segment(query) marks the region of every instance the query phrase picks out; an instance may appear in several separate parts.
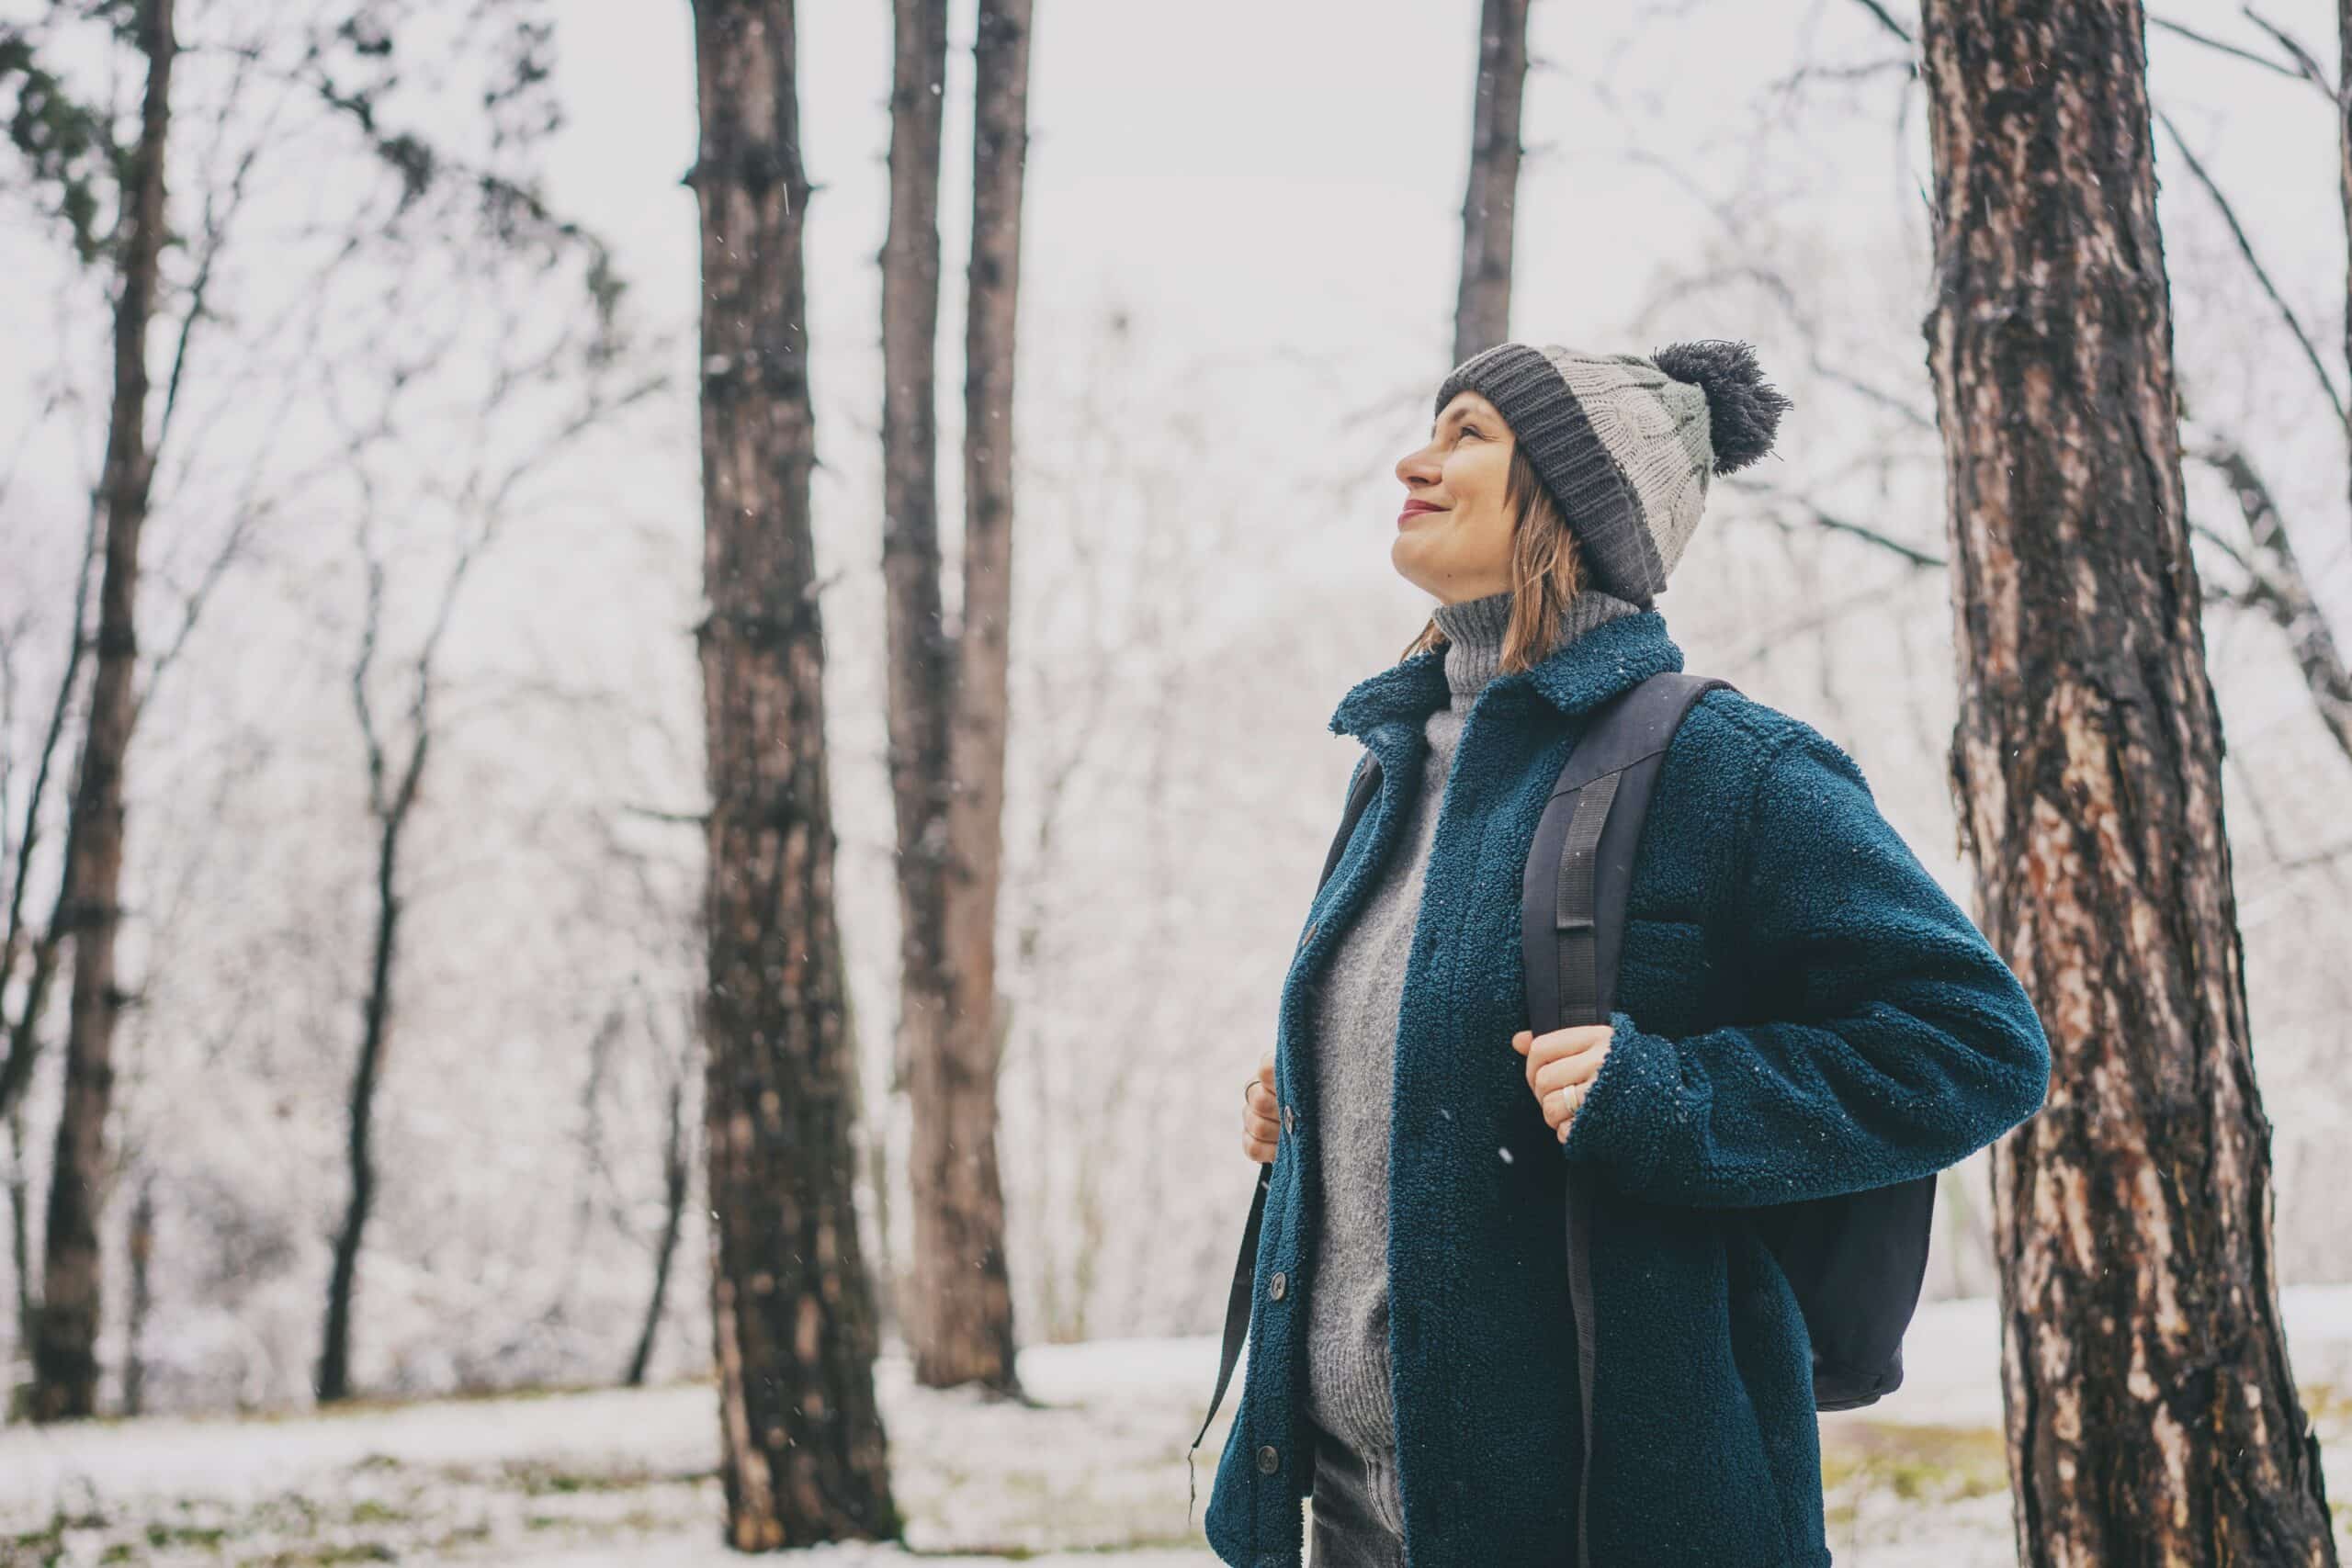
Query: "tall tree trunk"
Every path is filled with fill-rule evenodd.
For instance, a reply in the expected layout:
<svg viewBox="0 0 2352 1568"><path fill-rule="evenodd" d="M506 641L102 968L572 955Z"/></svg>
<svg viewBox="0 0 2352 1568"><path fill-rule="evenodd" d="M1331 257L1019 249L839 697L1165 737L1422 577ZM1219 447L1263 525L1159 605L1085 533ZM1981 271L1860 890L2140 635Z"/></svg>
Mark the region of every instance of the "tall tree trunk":
<svg viewBox="0 0 2352 1568"><path fill-rule="evenodd" d="M2204 661L2197 578L2184 513L2167 286L2157 225L2142 13L2137 0L2092 0L2057 11L2013 0L1928 0L1922 19L1936 190L1937 304L1925 321L1945 449L1961 705L1950 765L1983 926L2038 999L2054 1055L2048 1106L1994 1149L2007 1437L2020 1562L2033 1565L2334 1562L2318 1450L2290 1374L2272 1256L2269 1135L2253 1071L2220 771L2223 738Z"/></svg>
<svg viewBox="0 0 2352 1568"><path fill-rule="evenodd" d="M887 597L888 756L894 813L900 944L899 1021L893 1045L893 1091L911 1087L915 1064L941 1060L947 1053L951 996L945 908L949 868L950 721L956 696L956 652L944 621L936 474L935 368L940 260L937 218L947 17L945 0L894 0L894 63L889 152L890 212L882 257L882 334L885 378L882 421L884 504L882 558ZM887 1302L910 1306L898 1327L910 1344L928 1344L931 1331L910 1321L922 1300L920 1287L910 1301L892 1290ZM936 1112L927 1102L914 1105L919 1138ZM876 1169L876 1192L887 1194L886 1172ZM928 1208L928 1199L917 1194L918 1213Z"/></svg>
<svg viewBox="0 0 2352 1568"><path fill-rule="evenodd" d="M995 977L1012 570L1014 367L1031 11L1028 0L980 0L976 28L974 197L967 288L964 460L966 502L961 603L948 736L947 855L942 941L947 1003L933 1050L908 1062L913 1127L910 1178L915 1253L909 1328L917 1382L935 1388L972 1382L1008 1396L1020 1393L997 1143L1000 1048Z"/></svg>
<svg viewBox="0 0 2352 1568"><path fill-rule="evenodd" d="M2338 0L2339 44L2339 68L2337 85L2339 176L2339 193L2347 240L2352 242L2352 0ZM2352 369L2352 304L2348 304L2344 327L2344 345L2347 367ZM2352 252L2347 253L2347 302L2352 302ZM2352 399L2346 399L2346 411L2352 411ZM2352 428L2347 428L2347 439L2352 439Z"/></svg>
<svg viewBox="0 0 2352 1568"><path fill-rule="evenodd" d="M134 1417L144 1412L144 1338L153 1306L152 1270L155 1224L153 1178L152 1171L142 1172L130 1218L128 1255L130 1266L130 1302L125 1325L122 1371L122 1415Z"/></svg>
<svg viewBox="0 0 2352 1568"><path fill-rule="evenodd" d="M341 1402L351 1395L350 1354L357 1265L375 1192L376 1174L372 1159L373 1111L390 1037L394 976L401 908L398 886L398 865L403 833L422 775L428 743L423 735L416 737L398 794L388 800L380 795L380 768L376 766L378 848L375 884L375 923L368 985L362 1002L362 1032L347 1104L346 1156L348 1189L345 1215L334 1245L322 1347L315 1392L320 1404ZM372 765L381 759L373 736L368 736Z"/></svg>
<svg viewBox="0 0 2352 1568"><path fill-rule="evenodd" d="M7 1111L5 1118L10 1146L11 1162L6 1186L9 1211L9 1242L14 1296L12 1325L22 1353L28 1355L37 1328L30 1234L30 1193L22 1105ZM0 1394L0 1418L6 1418L10 1409L11 1390Z"/></svg>
<svg viewBox="0 0 2352 1568"><path fill-rule="evenodd" d="M1453 363L1457 364L1508 338L1517 189L1521 154L1521 131L1524 81L1527 67L1530 0L1483 0L1470 166L1463 209L1463 243L1454 333Z"/></svg>
<svg viewBox="0 0 2352 1568"><path fill-rule="evenodd" d="M102 1275L98 1238L107 1164L105 1141L113 1082L113 1039L122 998L115 981L124 830L124 771L136 710L136 606L140 546L153 471L145 429L149 387L146 356L165 228L165 162L174 58L173 0L142 0L137 21L139 48L148 62L139 136L125 174L117 249L119 275L114 327L114 393L103 475L106 539L95 671L81 773L70 811L74 970L66 1043L65 1087L45 1220L44 1276L35 1343L31 1413L37 1421L85 1417L95 1413Z"/></svg>
<svg viewBox="0 0 2352 1568"><path fill-rule="evenodd" d="M664 1146L664 1216L662 1231L656 1247L654 1274L645 1318L624 1380L628 1387L642 1386L657 1341L690 1184L691 1168L683 1111L684 1077L673 1080L666 1097L666 1124Z"/></svg>
<svg viewBox="0 0 2352 1568"><path fill-rule="evenodd" d="M40 1042L40 1031L50 988L75 908L72 874L76 860L70 817L61 874L47 922L38 934L27 940L26 903L52 768L63 745L91 639L86 635L89 582L104 555L106 495L103 489L92 498L80 566L74 590L65 658L24 806L5 926L0 931L0 958L11 960L21 951L28 959L17 1018L6 1021L7 1054L0 1065L0 1118L15 1118L30 1084ZM0 962L0 979L14 978L14 962Z"/></svg>
<svg viewBox="0 0 2352 1568"><path fill-rule="evenodd" d="M872 1371L878 1342L854 1207L850 1050L840 977L822 685L824 654L810 522L809 479L814 456L801 228L810 187L801 162L791 0L694 0L701 146L688 181L697 195L702 231L701 389L707 616L697 630L707 720L706 1149L713 1254L710 1284L719 1380L726 1539L740 1551L785 1550L832 1540L900 1536Z"/></svg>

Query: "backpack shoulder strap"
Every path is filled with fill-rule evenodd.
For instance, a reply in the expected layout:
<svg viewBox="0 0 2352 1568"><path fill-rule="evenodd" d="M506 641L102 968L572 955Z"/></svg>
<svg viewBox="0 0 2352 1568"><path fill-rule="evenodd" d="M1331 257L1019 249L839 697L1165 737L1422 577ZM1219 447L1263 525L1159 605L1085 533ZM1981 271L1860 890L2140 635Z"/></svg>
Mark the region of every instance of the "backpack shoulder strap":
<svg viewBox="0 0 2352 1568"><path fill-rule="evenodd" d="M1707 691L1731 682L1669 671L1651 677L1596 709L1557 776L1531 848L1523 877L1521 936L1530 1025L1538 1034L1574 1024L1607 1022L1611 1007L1634 854L1662 758L1690 707Z"/></svg>
<svg viewBox="0 0 2352 1568"><path fill-rule="evenodd" d="M1556 778L1534 836L1523 874L1521 928L1524 982L1531 1027L1538 1035L1572 1025L1609 1023L1636 848L1657 773L1679 725L1700 696L1726 681L1670 671L1651 676L1593 710ZM1589 1250L1593 1185L1589 1173L1565 1166L1566 1257L1570 1301L1577 1338L1581 1438L1576 1511L1576 1568L1590 1568L1587 1521L1593 1433L1592 1392L1598 1358Z"/></svg>

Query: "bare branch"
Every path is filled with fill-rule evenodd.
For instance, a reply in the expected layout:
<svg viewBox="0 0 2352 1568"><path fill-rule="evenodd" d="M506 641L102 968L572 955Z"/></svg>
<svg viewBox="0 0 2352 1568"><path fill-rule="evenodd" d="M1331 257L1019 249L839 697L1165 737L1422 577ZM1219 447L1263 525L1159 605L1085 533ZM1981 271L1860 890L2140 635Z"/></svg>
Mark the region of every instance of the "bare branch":
<svg viewBox="0 0 2352 1568"><path fill-rule="evenodd" d="M2160 108L2154 110L2190 170L2216 205L2253 274L2301 348L2329 402L2339 426L2346 425L2346 408L2331 377L2300 319L2280 295L2253 247L2252 243L2232 207L2168 115Z"/></svg>
<svg viewBox="0 0 2352 1568"><path fill-rule="evenodd" d="M1896 556L1914 570L1943 570L1948 564L1944 558L1914 547L1869 526L1834 513L1805 497L1760 481L1728 478L1722 482L1736 491L1752 494L1803 511L1812 524L1824 530L1853 536Z"/></svg>
<svg viewBox="0 0 2352 1568"><path fill-rule="evenodd" d="M2198 31L2180 23L2149 13L2145 19L2149 28L2162 30L2283 76L2297 79L2304 78L2306 73L2292 65L2283 63L2239 46Z"/></svg>
<svg viewBox="0 0 2352 1568"><path fill-rule="evenodd" d="M1878 0L1858 0L1859 4L1877 20L1883 28L1906 44L1917 46L1917 36L1894 18Z"/></svg>
<svg viewBox="0 0 2352 1568"><path fill-rule="evenodd" d="M2248 4L2241 7L2242 14L2252 23L2270 35L2296 62L2299 73L2327 94L2332 103L2339 102L2338 88L2330 86L2324 68L2300 42L2283 29L2262 17Z"/></svg>
<svg viewBox="0 0 2352 1568"><path fill-rule="evenodd" d="M2184 445L2184 455L2211 466L2228 481L2246 521L2250 547L2245 554L2230 553L2246 571L2246 585L2235 595L2239 602L2263 612L2284 634L2322 721L2347 760L2352 760L2352 678L2332 630L2307 581L2270 490L2244 449L2227 438Z"/></svg>

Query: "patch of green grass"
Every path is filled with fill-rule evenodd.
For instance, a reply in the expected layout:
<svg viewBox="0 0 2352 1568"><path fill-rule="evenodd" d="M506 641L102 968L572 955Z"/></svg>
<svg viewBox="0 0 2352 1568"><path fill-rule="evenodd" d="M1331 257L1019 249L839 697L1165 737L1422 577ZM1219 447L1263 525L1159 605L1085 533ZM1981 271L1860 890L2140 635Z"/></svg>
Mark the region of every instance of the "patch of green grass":
<svg viewBox="0 0 2352 1568"><path fill-rule="evenodd" d="M589 1493L618 1493L672 1484L697 1485L715 1476L716 1471L667 1472L631 1467L598 1472L572 1472L541 1461L507 1461L498 1467L494 1483L520 1489L526 1495L572 1495Z"/></svg>
<svg viewBox="0 0 2352 1568"><path fill-rule="evenodd" d="M0 1563L8 1565L39 1563L47 1568L62 1556L63 1526L53 1519L51 1526L41 1529L0 1537Z"/></svg>
<svg viewBox="0 0 2352 1568"><path fill-rule="evenodd" d="M1046 1556L1094 1554L1121 1557L1141 1551L1197 1548L1197 1538L1149 1534L1113 1541L1035 1546L1024 1543L964 1542L946 1547L930 1548L900 1547L905 1555L915 1558L936 1557L966 1558L976 1557L1021 1562Z"/></svg>
<svg viewBox="0 0 2352 1568"><path fill-rule="evenodd" d="M433 1561L440 1555L460 1547L477 1545L489 1540L493 1532L487 1523L475 1522L445 1531L431 1544L435 1557L420 1558L412 1557L411 1561Z"/></svg>
<svg viewBox="0 0 2352 1568"><path fill-rule="evenodd" d="M226 1527L183 1525L154 1521L146 1525L144 1534L148 1546L159 1551L178 1547L202 1547L217 1551L231 1539L231 1532Z"/></svg>
<svg viewBox="0 0 2352 1568"><path fill-rule="evenodd" d="M1906 1501L1952 1502L1998 1493L2007 1488L2005 1439L2000 1430L1977 1427L1926 1426L1871 1423L1823 1428L1823 1476L1825 1492L1838 1494L1850 1521L1852 1494L1884 1491Z"/></svg>
<svg viewBox="0 0 2352 1568"><path fill-rule="evenodd" d="M591 1517L538 1513L526 1514L522 1521L526 1530L537 1532L592 1529L602 1534L627 1534L648 1535L677 1529L678 1517L647 1507L636 1507L617 1516Z"/></svg>
<svg viewBox="0 0 2352 1568"><path fill-rule="evenodd" d="M677 1520L647 1508L638 1508L628 1511L612 1522L612 1528L639 1534L649 1534L675 1528Z"/></svg>
<svg viewBox="0 0 2352 1568"><path fill-rule="evenodd" d="M34 1530L0 1537L0 1568L53 1568L63 1560L65 1550L64 1535L70 1530L103 1529L108 1521L95 1511L76 1515L56 1509L47 1525Z"/></svg>
<svg viewBox="0 0 2352 1568"><path fill-rule="evenodd" d="M2307 1417L2314 1424L2339 1428L2352 1424L2352 1393L2329 1382L2303 1384L2297 1391Z"/></svg>

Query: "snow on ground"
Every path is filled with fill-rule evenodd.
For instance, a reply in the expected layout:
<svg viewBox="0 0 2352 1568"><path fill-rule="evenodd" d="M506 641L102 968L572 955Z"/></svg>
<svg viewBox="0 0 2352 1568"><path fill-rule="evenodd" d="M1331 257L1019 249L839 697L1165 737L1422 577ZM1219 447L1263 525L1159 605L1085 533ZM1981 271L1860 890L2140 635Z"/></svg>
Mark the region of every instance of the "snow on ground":
<svg viewBox="0 0 2352 1568"><path fill-rule="evenodd" d="M714 1392L700 1382L651 1390L526 1394L270 1418L156 1419L0 1430L0 1566L264 1564L277 1568L370 1562L533 1568L714 1568L744 1561L720 1544ZM1076 1568L1113 1556L1125 1568L1214 1568L1199 1524L1236 1399L1233 1393L1198 1450L1188 1500L1185 1454L1215 1377L1217 1341L1204 1337L1030 1347L1020 1358L1029 1404L915 1388L903 1357L885 1357L876 1371L906 1543L813 1548L796 1556L818 1568L999 1562L1011 1559ZM1832 1547L1841 1568L1987 1568L2014 1561L2001 1441L1996 1305L1976 1299L1923 1306L1906 1344L1905 1386L1876 1408L1824 1416L1825 1483ZM2351 1445L2352 1287L2310 1287L2285 1292L2295 1369L2334 1453Z"/></svg>
<svg viewBox="0 0 2352 1568"><path fill-rule="evenodd" d="M1902 1389L1878 1405L1850 1416L1870 1420L1928 1424L1969 1424L1997 1427L2002 1421L1997 1303L1989 1297L1924 1303L1917 1311L1905 1342L1905 1376ZM2293 1370L2297 1383L2352 1392L2352 1285L2291 1285L2281 1292ZM1825 1425L1846 1417L1829 1414Z"/></svg>

